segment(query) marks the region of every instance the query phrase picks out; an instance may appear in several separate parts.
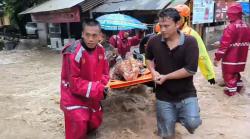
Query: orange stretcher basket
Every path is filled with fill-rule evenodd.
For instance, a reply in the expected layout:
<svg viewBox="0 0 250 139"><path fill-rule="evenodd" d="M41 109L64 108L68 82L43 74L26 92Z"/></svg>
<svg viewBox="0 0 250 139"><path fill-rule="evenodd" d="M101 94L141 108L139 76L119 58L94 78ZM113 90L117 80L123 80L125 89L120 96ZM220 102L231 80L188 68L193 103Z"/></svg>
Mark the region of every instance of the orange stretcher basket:
<svg viewBox="0 0 250 139"><path fill-rule="evenodd" d="M152 81L153 79L151 74L149 70L147 68L143 75L139 77L135 80L129 81L113 80L110 80L110 82L108 84L109 87L113 89L117 88L121 88L135 85L143 83Z"/></svg>

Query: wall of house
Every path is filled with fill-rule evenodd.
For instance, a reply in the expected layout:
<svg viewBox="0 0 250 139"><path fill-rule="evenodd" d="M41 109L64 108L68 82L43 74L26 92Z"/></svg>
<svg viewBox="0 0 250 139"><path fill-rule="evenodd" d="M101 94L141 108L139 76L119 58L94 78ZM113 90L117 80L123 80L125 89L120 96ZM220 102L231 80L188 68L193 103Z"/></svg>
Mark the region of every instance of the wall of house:
<svg viewBox="0 0 250 139"><path fill-rule="evenodd" d="M47 23L37 23L37 24L38 31L39 41L41 45L47 45L48 33L48 27Z"/></svg>
<svg viewBox="0 0 250 139"><path fill-rule="evenodd" d="M4 17L0 17L0 27L3 26L10 25L10 21L9 16L2 16Z"/></svg>

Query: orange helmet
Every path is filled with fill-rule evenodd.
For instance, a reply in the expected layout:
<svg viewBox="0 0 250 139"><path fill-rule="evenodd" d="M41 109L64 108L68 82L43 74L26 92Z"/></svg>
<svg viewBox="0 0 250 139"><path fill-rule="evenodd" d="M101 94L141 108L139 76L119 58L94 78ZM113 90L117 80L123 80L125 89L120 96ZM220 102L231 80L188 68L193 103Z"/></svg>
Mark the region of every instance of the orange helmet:
<svg viewBox="0 0 250 139"><path fill-rule="evenodd" d="M154 28L154 31L157 33L161 32L160 31L160 27L159 23L157 23Z"/></svg>
<svg viewBox="0 0 250 139"><path fill-rule="evenodd" d="M187 17L191 16L190 15L190 9L187 5L183 4L179 4L181 5L178 5L174 7L180 14L180 16Z"/></svg>

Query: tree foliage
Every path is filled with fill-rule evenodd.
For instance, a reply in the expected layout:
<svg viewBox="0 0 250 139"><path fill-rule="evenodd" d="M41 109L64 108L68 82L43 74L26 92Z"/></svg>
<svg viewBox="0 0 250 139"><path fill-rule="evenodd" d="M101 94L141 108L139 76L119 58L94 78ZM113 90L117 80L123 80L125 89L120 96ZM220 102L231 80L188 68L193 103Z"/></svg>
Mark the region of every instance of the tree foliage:
<svg viewBox="0 0 250 139"><path fill-rule="evenodd" d="M2 3L4 7L4 13L10 17L11 25L15 26L16 28L20 29L21 33L24 34L25 34L25 29L24 27L26 23L25 18L27 18L27 16L25 15L19 15L19 13L31 7L44 2L44 1L48 1L46 0L1 0L0 3Z"/></svg>

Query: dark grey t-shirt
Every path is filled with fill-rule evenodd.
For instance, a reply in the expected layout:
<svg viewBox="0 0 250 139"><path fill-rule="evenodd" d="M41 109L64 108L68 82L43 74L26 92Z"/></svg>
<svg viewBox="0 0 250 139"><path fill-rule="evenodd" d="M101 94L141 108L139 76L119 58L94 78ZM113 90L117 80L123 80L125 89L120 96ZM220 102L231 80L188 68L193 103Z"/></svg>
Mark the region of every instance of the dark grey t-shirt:
<svg viewBox="0 0 250 139"><path fill-rule="evenodd" d="M171 50L170 50L162 36L158 35L153 38L149 41L148 46L146 52L146 59L150 60L154 60L155 64L155 69L161 74L167 74L173 72L182 68L185 68L189 73L195 74L197 70L199 52L197 43L196 39L191 36L187 36L180 32L180 41L178 46ZM193 76L187 78L172 80L168 80L161 85L157 85L156 90L156 95L157 99L164 101L169 101L173 102L182 100L189 97L196 97L196 90L193 83Z"/></svg>

